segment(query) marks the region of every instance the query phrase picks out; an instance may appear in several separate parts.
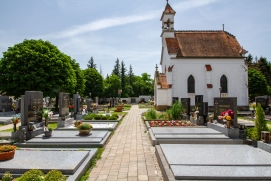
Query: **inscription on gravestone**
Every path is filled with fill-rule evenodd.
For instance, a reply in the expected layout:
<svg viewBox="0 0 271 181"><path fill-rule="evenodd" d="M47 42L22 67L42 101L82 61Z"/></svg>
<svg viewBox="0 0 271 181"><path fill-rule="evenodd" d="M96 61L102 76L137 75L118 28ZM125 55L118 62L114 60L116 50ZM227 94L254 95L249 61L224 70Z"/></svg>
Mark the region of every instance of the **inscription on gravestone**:
<svg viewBox="0 0 271 181"><path fill-rule="evenodd" d="M202 116L203 114L202 110L203 102L203 95L195 95L195 111L197 108L199 112L199 116Z"/></svg>
<svg viewBox="0 0 271 181"><path fill-rule="evenodd" d="M0 96L0 111L1 111L5 110L3 111L7 112L11 111L12 105L12 99L8 97L10 96Z"/></svg>
<svg viewBox="0 0 271 181"><path fill-rule="evenodd" d="M231 125L235 128L238 128L237 115L237 97L227 97L223 98L214 98L214 119L217 120L218 120L218 116L219 116L221 112L226 111L229 109L231 109L234 113L234 118Z"/></svg>
<svg viewBox="0 0 271 181"><path fill-rule="evenodd" d="M65 116L69 114L69 102L70 100L69 93L65 93L61 92L59 94L59 117Z"/></svg>
<svg viewBox="0 0 271 181"><path fill-rule="evenodd" d="M24 101L24 120L28 120L24 123L27 125L21 125L26 127L29 122L40 122L42 121L43 103L43 92L37 91L27 91L25 92Z"/></svg>
<svg viewBox="0 0 271 181"><path fill-rule="evenodd" d="M185 109L186 114L189 116L190 116L190 98L181 98L181 101L182 105Z"/></svg>

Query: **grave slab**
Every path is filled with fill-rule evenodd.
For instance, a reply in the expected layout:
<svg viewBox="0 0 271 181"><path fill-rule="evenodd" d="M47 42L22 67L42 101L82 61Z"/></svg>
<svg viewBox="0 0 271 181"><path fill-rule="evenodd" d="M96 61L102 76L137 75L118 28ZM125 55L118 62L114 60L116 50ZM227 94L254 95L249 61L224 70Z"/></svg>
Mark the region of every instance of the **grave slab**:
<svg viewBox="0 0 271 181"><path fill-rule="evenodd" d="M97 152L97 148L82 150L83 151L73 150L57 149L53 150L43 149L31 149L26 149L16 150L15 155L13 159L0 162L0 173L1 175L7 171L9 171L13 175L21 176L25 172L31 169L38 169L46 173L51 170L59 170L65 175L69 176L67 180L77 180L84 174L84 170L88 168L90 160L95 156Z"/></svg>
<svg viewBox="0 0 271 181"><path fill-rule="evenodd" d="M107 130L112 131L116 129L118 124L118 122L88 122L84 121L84 123L89 123L93 126L92 130ZM58 130L76 130L76 126L75 128L74 124L71 124L63 128L59 128Z"/></svg>
<svg viewBox="0 0 271 181"><path fill-rule="evenodd" d="M176 180L215 180L236 180L240 179L247 180L271 180L271 154L261 149L252 147L247 145L233 145L211 144L202 145L192 144L161 144L156 146L156 153L160 167L162 171L164 179L175 177ZM181 153L189 153L189 156L179 156ZM169 167L172 172L166 171Z"/></svg>
<svg viewBox="0 0 271 181"><path fill-rule="evenodd" d="M53 130L52 135L51 137L44 137L44 134L39 135L31 139L26 141L26 143L15 143L16 146L23 147L27 147L48 148L58 148L56 147L65 148L77 148L98 147L103 147L108 139L110 135L110 131L91 131L90 135L84 136L80 136L78 130L61 131Z"/></svg>
<svg viewBox="0 0 271 181"><path fill-rule="evenodd" d="M214 134L220 134L222 133L213 129L204 127L205 128L192 128L194 127L186 128L182 127L178 128L173 127L169 128L163 127L152 127L153 132L155 135L160 134L169 134L167 133L174 134L209 134L207 135Z"/></svg>

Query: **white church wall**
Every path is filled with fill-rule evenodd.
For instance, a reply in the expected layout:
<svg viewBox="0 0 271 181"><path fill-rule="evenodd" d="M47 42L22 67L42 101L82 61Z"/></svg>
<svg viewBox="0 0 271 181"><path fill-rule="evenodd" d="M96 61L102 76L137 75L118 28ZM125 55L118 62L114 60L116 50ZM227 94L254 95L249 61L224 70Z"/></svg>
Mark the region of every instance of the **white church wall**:
<svg viewBox="0 0 271 181"><path fill-rule="evenodd" d="M166 89L158 89L157 92L157 99L156 97L157 103L155 104L160 105L168 105L168 90Z"/></svg>
<svg viewBox="0 0 271 181"><path fill-rule="evenodd" d="M191 105L194 105L193 95L187 93L187 78L191 75L193 75L195 79L195 95L204 95L204 102L208 102L208 106L213 106L213 97L219 97L220 95L219 86L220 88L220 79L223 74L227 77L228 85L228 97L237 97L237 105L242 106L248 106L248 90L246 85L247 83L247 76L246 67L243 59L190 59L171 59L170 65L174 65L172 72L172 86L173 90L172 93L172 97L179 97L179 99L183 97L191 97ZM212 68L212 71L206 71L205 64L210 64ZM214 88L207 88L207 84L212 84Z"/></svg>

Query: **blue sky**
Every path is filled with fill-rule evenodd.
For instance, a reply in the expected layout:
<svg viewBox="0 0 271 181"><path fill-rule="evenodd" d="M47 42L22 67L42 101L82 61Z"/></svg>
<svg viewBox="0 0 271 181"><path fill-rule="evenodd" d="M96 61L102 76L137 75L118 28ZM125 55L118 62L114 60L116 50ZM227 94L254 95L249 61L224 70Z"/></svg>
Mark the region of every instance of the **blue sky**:
<svg viewBox="0 0 271 181"><path fill-rule="evenodd" d="M40 39L47 40L58 47L61 51L77 61L83 70L87 67L87 63L91 56L93 57L98 69L102 66L103 77L111 73L117 58L121 61L123 60L128 70L131 64L135 75L140 75L145 72L153 76L156 64L159 64L161 53L161 24L160 19L163 11L166 4L166 0L64 0L0 0L0 57L3 57L2 52L7 51L8 47L21 42L25 39ZM225 31L229 32L235 36L241 45L253 55L258 57L262 56L271 61L271 0L266 0L169 0L169 3L176 12L175 19L175 30L222 30L222 24L225 24Z"/></svg>

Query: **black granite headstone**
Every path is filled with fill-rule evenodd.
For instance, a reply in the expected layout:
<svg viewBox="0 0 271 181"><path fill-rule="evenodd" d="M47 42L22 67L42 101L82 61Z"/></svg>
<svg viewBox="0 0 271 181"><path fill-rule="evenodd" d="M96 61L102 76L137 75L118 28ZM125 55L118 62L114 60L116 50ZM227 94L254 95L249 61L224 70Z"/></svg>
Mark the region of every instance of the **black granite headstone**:
<svg viewBox="0 0 271 181"><path fill-rule="evenodd" d="M259 96L255 98L256 104L256 106L259 102L260 103L262 108L264 109L262 110L266 110L266 108L269 108L269 96Z"/></svg>
<svg viewBox="0 0 271 181"><path fill-rule="evenodd" d="M222 113L220 112L226 111L230 109L234 112L234 118L232 122L232 126L235 128L238 128L237 115L237 97L225 97L223 98L214 98L214 120L218 120L218 116Z"/></svg>
<svg viewBox="0 0 271 181"><path fill-rule="evenodd" d="M12 100L13 99L9 98L9 96L0 96L0 111L1 111L5 110L3 111L8 112L12 110Z"/></svg>
<svg viewBox="0 0 271 181"><path fill-rule="evenodd" d="M172 97L172 104L176 103L175 102L175 101L179 101L179 98L177 97Z"/></svg>
<svg viewBox="0 0 271 181"><path fill-rule="evenodd" d="M186 114L189 116L190 116L190 98L181 98L181 101L182 105L185 109Z"/></svg>
<svg viewBox="0 0 271 181"><path fill-rule="evenodd" d="M199 114L199 116L203 116L202 108L203 104L203 95L195 95L195 110L198 110L199 112L198 116Z"/></svg>
<svg viewBox="0 0 271 181"><path fill-rule="evenodd" d="M25 92L24 105L24 120L26 120L22 126L28 126L26 125L30 122L40 122L42 121L43 105L43 92L37 91L27 91Z"/></svg>

